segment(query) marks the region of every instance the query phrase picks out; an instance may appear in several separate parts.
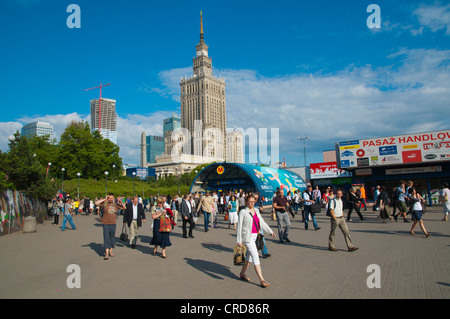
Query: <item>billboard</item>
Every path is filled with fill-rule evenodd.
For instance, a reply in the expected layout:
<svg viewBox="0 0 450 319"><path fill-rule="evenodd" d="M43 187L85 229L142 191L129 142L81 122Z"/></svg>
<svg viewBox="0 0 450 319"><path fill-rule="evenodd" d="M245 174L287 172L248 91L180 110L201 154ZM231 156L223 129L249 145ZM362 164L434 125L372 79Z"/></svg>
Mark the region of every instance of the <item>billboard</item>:
<svg viewBox="0 0 450 319"><path fill-rule="evenodd" d="M345 177L349 177L353 175L350 172L343 170L337 168L337 162L325 162L321 163L311 163L310 166L310 179L336 178Z"/></svg>
<svg viewBox="0 0 450 319"><path fill-rule="evenodd" d="M450 160L450 130L439 131L375 138L371 139L355 140L340 142L336 144L336 149L339 168L356 168L405 164L416 163L430 163Z"/></svg>

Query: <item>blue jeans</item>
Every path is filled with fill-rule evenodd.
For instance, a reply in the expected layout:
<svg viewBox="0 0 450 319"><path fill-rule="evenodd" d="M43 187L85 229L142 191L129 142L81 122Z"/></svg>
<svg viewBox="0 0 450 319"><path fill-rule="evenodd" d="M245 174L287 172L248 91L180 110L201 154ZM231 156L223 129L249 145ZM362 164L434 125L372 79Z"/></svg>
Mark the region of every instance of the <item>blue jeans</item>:
<svg viewBox="0 0 450 319"><path fill-rule="evenodd" d="M314 227L316 230L318 227L318 225L315 217L315 213L311 213L311 206L309 205L305 205L305 229L309 229L308 228L309 215L311 215Z"/></svg>
<svg viewBox="0 0 450 319"><path fill-rule="evenodd" d="M70 225L71 225L72 229L76 229L76 227L73 221L73 219L71 215L69 214L64 214L64 216L61 230L63 231L65 230L67 221L69 221Z"/></svg>
<svg viewBox="0 0 450 319"><path fill-rule="evenodd" d="M204 217L204 223L205 231L209 230L208 229L209 219L211 213L209 213L205 211L203 211Z"/></svg>

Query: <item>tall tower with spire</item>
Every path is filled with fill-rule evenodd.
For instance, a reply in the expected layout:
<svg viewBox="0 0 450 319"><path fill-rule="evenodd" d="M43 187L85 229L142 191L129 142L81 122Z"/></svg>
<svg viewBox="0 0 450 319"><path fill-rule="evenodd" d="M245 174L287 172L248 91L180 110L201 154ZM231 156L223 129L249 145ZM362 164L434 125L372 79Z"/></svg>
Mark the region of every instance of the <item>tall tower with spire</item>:
<svg viewBox="0 0 450 319"><path fill-rule="evenodd" d="M193 150L193 155L213 157L221 159L225 159L226 117L225 79L213 77L212 66L212 60L208 55L208 47L204 40L203 18L200 12L200 40L196 47L196 54L193 60L193 77L185 77L180 80L181 99L181 126L189 130L191 137L191 150Z"/></svg>

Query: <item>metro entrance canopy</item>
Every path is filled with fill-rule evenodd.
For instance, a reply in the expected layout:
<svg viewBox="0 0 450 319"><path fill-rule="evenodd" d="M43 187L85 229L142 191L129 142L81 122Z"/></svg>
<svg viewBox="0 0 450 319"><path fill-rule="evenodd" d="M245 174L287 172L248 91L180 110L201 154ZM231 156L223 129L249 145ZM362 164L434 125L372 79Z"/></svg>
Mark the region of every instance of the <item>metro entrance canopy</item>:
<svg viewBox="0 0 450 319"><path fill-rule="evenodd" d="M201 191L212 190L243 190L246 192L257 192L270 203L272 201L272 197L277 188L283 190L285 195L289 191L293 192L297 190L302 191L306 189L306 184L302 178L296 174L286 170L254 165L233 163L214 163L204 168L195 178L191 186L190 193Z"/></svg>

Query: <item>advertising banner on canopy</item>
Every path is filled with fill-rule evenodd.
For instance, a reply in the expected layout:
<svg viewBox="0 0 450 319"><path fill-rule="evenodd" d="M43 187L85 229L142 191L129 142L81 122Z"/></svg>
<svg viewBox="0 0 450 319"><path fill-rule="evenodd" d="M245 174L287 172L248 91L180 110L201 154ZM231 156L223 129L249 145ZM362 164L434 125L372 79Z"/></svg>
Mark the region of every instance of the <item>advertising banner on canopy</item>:
<svg viewBox="0 0 450 319"><path fill-rule="evenodd" d="M339 168L353 168L394 165L416 163L430 163L450 160L450 130L438 131L376 138L370 139L346 141L337 143L336 148Z"/></svg>

